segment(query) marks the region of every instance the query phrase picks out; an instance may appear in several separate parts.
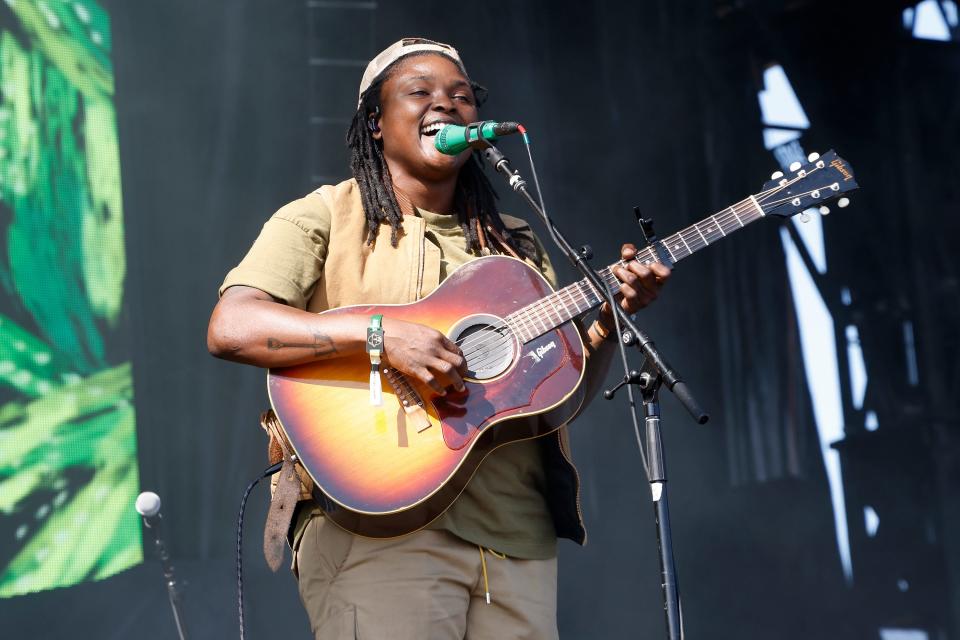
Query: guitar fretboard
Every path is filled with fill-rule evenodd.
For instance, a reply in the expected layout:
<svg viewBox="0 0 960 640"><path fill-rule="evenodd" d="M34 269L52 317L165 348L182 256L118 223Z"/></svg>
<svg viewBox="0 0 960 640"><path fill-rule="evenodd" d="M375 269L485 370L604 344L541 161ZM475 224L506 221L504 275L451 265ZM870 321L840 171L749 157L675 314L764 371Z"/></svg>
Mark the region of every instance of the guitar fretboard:
<svg viewBox="0 0 960 640"><path fill-rule="evenodd" d="M645 265L655 262L665 262L673 264L763 217L765 213L753 195L742 201L638 251L634 259ZM587 280L583 279L565 287L505 317L509 327L523 344L599 306L607 297L598 295ZM622 260L597 272L600 278L612 293L620 293L620 282L612 270L614 266L626 266Z"/></svg>

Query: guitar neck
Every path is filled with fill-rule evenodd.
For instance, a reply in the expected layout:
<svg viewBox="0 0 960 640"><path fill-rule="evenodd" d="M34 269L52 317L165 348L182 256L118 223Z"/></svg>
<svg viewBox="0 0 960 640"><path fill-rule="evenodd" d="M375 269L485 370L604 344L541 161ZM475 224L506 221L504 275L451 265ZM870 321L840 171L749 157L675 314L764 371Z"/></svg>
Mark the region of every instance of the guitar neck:
<svg viewBox="0 0 960 640"><path fill-rule="evenodd" d="M674 234L651 244L638 252L634 259L644 265L659 262L672 265L766 215L754 196L745 199ZM601 305L607 299L597 294L587 280L583 279L565 287L505 317L508 324L522 342L527 342ZM614 295L620 292L620 282L613 272L614 266L626 266L622 260L597 272L600 278Z"/></svg>

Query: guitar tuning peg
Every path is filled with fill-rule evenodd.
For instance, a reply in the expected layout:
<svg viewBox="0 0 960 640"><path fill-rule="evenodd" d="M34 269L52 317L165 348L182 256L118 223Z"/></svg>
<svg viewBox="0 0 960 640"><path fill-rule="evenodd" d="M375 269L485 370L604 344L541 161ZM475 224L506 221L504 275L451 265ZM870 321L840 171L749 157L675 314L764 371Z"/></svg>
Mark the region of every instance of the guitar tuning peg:
<svg viewBox="0 0 960 640"><path fill-rule="evenodd" d="M770 175L772 180L777 180L783 177L783 175L784 175L782 171L776 171Z"/></svg>
<svg viewBox="0 0 960 640"><path fill-rule="evenodd" d="M792 163L789 167L789 171L794 172L798 170L799 170L802 165L799 161L797 161Z"/></svg>
<svg viewBox="0 0 960 640"><path fill-rule="evenodd" d="M829 207L825 206L822 206L818 208L821 215L827 215L831 212L830 211Z"/></svg>
<svg viewBox="0 0 960 640"><path fill-rule="evenodd" d="M805 223L809 222L810 218L809 213L808 215L806 211L802 211L799 216L801 223Z"/></svg>
<svg viewBox="0 0 960 640"><path fill-rule="evenodd" d="M843 197L838 200L837 204L840 208L844 208L848 206L850 202L849 198L845 197Z"/></svg>
<svg viewBox="0 0 960 640"><path fill-rule="evenodd" d="M816 152L813 152L808 155L808 162L814 162L820 158L820 154Z"/></svg>

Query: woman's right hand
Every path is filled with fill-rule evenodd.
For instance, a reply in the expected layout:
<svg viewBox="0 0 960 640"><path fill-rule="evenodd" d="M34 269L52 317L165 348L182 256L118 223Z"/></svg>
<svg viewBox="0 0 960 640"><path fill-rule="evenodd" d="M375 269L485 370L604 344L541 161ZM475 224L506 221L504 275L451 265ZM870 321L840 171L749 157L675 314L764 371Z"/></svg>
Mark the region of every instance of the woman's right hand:
<svg viewBox="0 0 960 640"><path fill-rule="evenodd" d="M427 385L439 395L445 395L448 388L459 392L465 389L463 378L467 371L465 358L456 344L439 331L424 325L383 317L384 344L384 359L387 364Z"/></svg>

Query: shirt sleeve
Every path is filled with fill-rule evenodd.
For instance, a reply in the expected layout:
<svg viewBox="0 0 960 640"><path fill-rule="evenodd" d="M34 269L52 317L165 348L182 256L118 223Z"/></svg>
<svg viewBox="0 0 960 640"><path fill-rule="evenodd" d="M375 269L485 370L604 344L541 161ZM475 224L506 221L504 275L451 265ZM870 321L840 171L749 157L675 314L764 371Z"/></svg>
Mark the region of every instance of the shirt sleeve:
<svg viewBox="0 0 960 640"><path fill-rule="evenodd" d="M322 273L330 234L331 214L320 195L312 193L281 208L264 225L260 234L240 264L229 272L219 290L221 297L227 288L240 285L257 288L293 307L304 309Z"/></svg>

